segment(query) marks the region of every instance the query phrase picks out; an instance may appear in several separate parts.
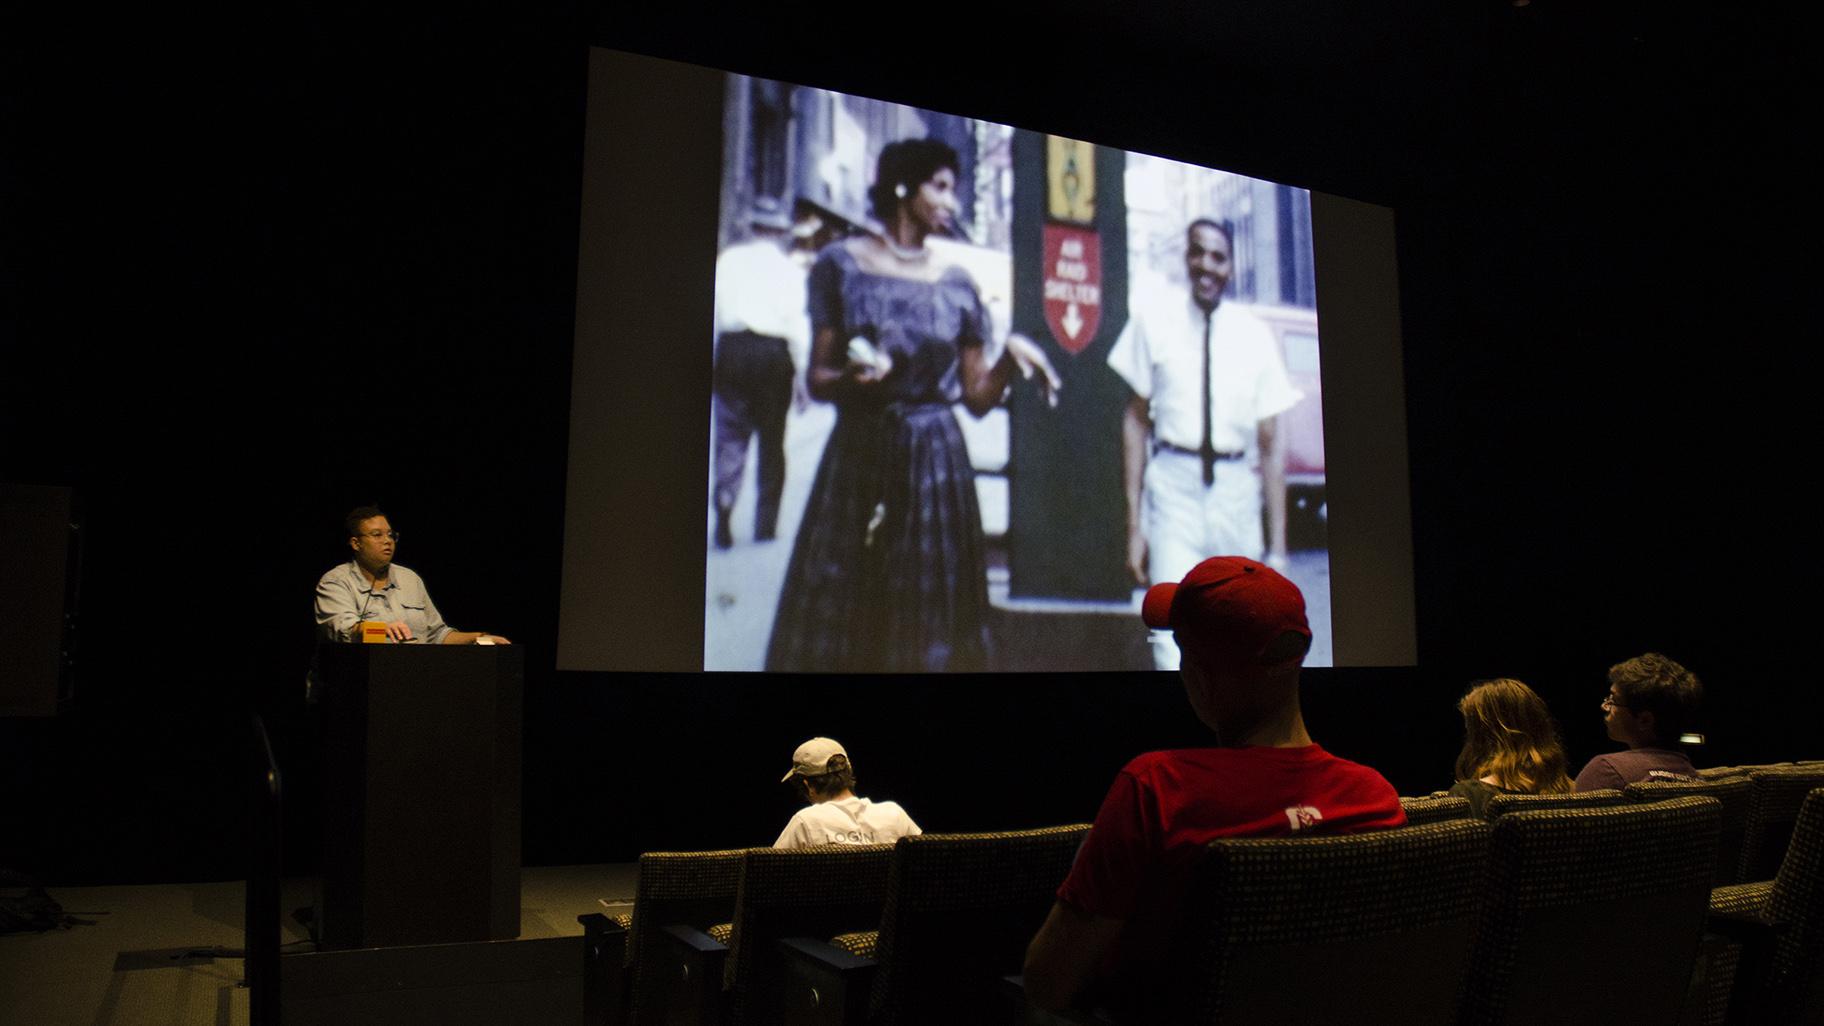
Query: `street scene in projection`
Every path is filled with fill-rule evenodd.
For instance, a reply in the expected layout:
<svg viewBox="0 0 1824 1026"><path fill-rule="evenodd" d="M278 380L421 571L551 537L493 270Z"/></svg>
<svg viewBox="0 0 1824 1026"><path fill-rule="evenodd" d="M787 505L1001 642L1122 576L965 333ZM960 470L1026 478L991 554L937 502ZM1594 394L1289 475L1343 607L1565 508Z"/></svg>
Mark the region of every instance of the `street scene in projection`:
<svg viewBox="0 0 1824 1026"><path fill-rule="evenodd" d="M704 669L793 672L963 672L1175 668L1177 653L1169 635L1149 636L1136 615L1146 585L1177 578L1207 555L1246 555L1283 570L1305 593L1314 639L1307 665L1331 665L1329 566L1318 328L1308 192L1287 185L949 115L778 82L730 76L713 320L714 374L708 481Z"/></svg>

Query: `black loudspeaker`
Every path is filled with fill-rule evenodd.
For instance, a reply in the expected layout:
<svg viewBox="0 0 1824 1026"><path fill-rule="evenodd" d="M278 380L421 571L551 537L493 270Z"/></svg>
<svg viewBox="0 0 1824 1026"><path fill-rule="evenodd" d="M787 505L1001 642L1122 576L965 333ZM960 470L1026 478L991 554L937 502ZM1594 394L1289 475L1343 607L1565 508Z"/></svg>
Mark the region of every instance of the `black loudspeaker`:
<svg viewBox="0 0 1824 1026"><path fill-rule="evenodd" d="M80 547L73 490L67 487L0 483L0 538L5 539L8 567L0 577L0 716L54 716L61 701L70 697Z"/></svg>

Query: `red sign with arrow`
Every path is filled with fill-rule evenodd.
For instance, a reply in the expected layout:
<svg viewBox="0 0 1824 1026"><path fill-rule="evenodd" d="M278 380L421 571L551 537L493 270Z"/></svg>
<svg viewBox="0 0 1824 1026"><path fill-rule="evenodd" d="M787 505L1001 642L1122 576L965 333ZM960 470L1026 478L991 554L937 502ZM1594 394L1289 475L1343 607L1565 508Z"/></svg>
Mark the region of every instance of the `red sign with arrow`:
<svg viewBox="0 0 1824 1026"><path fill-rule="evenodd" d="M1099 235L1091 229L1046 223L1043 230L1044 254L1043 305L1046 322L1057 344L1072 354L1080 353L1095 337L1100 322L1102 273Z"/></svg>

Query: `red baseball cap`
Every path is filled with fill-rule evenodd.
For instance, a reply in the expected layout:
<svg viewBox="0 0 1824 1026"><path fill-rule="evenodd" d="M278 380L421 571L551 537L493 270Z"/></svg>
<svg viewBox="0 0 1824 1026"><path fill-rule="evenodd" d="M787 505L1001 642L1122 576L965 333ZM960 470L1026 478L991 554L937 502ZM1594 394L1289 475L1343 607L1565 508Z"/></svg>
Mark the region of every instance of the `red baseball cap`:
<svg viewBox="0 0 1824 1026"><path fill-rule="evenodd" d="M1266 565L1245 557L1217 556L1199 563L1178 583L1160 583L1149 589L1142 604L1142 618L1150 628L1174 630L1181 646L1196 646L1201 654L1220 667L1243 668L1256 664L1269 645L1287 631L1311 638L1303 597L1296 585Z"/></svg>

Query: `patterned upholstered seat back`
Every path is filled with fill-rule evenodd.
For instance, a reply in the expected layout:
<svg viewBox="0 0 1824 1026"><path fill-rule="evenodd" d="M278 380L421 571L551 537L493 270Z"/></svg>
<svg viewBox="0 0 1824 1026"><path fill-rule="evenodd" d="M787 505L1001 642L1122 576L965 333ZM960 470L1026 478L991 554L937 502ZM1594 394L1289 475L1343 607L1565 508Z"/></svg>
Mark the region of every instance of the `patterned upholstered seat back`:
<svg viewBox="0 0 1824 1026"><path fill-rule="evenodd" d="M1750 808L1751 784L1746 776L1694 781L1646 781L1629 784L1623 790L1624 797L1635 802L1668 800L1681 797L1706 796L1716 798L1721 806L1717 857L1712 877L1712 887L1718 887L1737 883L1745 828Z"/></svg>
<svg viewBox="0 0 1824 1026"><path fill-rule="evenodd" d="M871 996L871 1023L957 1021L958 1009L990 1008L1001 976L1019 973L1026 947L1043 922L1089 828L1077 825L1023 831L907 837L897 841L877 949L879 966Z"/></svg>
<svg viewBox="0 0 1824 1026"><path fill-rule="evenodd" d="M1599 1023L1626 1026L1677 1022L1692 970L1708 904L1721 809L1715 798L1695 797L1656 803L1507 813L1493 822L1484 905L1460 1022L1465 1026L1531 1023Z"/></svg>
<svg viewBox="0 0 1824 1026"><path fill-rule="evenodd" d="M1488 825L1468 818L1361 834L1215 841L1198 873L1170 959L1146 993L1118 996L1118 1003L1135 1006L1137 1021L1188 1021L1200 1023L1344 1023L1396 1022L1412 1026L1450 1023L1476 920Z"/></svg>
<svg viewBox="0 0 1824 1026"><path fill-rule="evenodd" d="M798 936L826 939L848 931L870 929L879 924L894 846L886 844L856 846L837 845L792 849L757 848L746 851L742 863L728 956L724 964L725 1020L730 1023L771 1023L779 1020L776 983L784 977L777 941Z"/></svg>
<svg viewBox="0 0 1824 1026"><path fill-rule="evenodd" d="M1768 911L1772 919L1787 924L1775 947L1767 983L1769 1012L1778 1017L1768 1021L1811 1023L1824 1022L1824 786L1810 791L1802 802L1782 865L1775 879Z"/></svg>
<svg viewBox="0 0 1824 1026"><path fill-rule="evenodd" d="M1801 804L1809 791L1824 786L1824 765L1784 765L1752 768L1748 776L1753 787L1742 847L1742 859L1738 877L1743 883L1771 879L1778 871Z"/></svg>
<svg viewBox="0 0 1824 1026"><path fill-rule="evenodd" d="M1466 798L1443 795L1435 795L1424 797L1401 797L1400 802L1406 812L1408 826L1472 817L1473 813L1470 802Z"/></svg>
<svg viewBox="0 0 1824 1026"><path fill-rule="evenodd" d="M632 1021L637 1024L653 1021L661 1003L662 985L654 958L641 958L642 952L656 950L657 936L667 925L688 925L701 929L729 919L733 909L744 849L698 852L656 852L641 855L629 948L629 961L634 967Z"/></svg>
<svg viewBox="0 0 1824 1026"><path fill-rule="evenodd" d="M1522 794L1498 794L1490 797L1487 808L1487 818L1491 823L1512 812L1581 808L1594 808L1624 804L1626 800L1620 790L1600 789L1590 791L1560 794L1526 795Z"/></svg>

